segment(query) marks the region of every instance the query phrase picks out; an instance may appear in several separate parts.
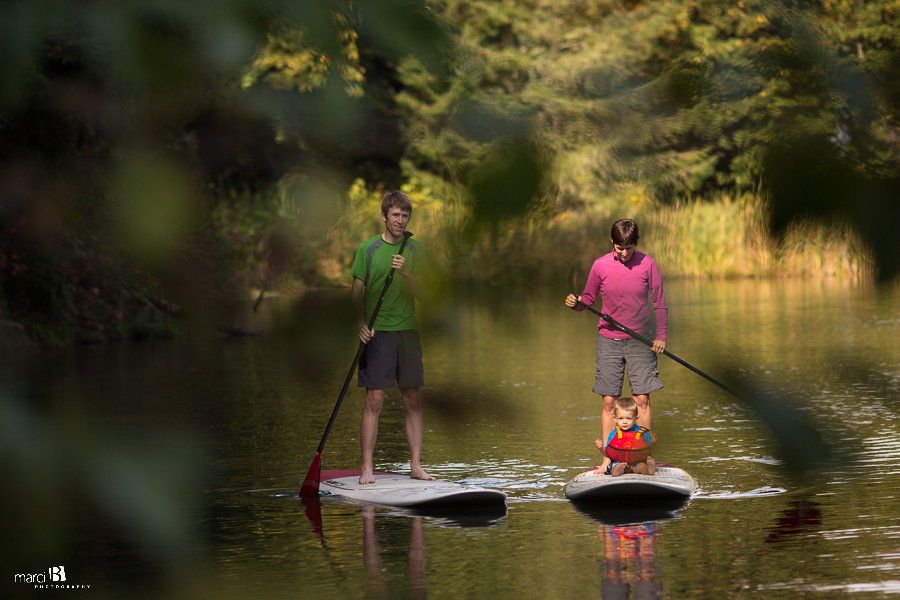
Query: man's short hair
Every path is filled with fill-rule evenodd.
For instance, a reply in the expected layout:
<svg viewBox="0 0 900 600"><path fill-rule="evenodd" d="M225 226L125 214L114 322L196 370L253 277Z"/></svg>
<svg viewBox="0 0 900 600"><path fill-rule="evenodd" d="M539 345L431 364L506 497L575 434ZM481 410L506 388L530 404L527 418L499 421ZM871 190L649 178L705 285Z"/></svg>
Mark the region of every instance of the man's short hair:
<svg viewBox="0 0 900 600"><path fill-rule="evenodd" d="M637 224L632 219L621 219L613 224L611 232L611 237L614 244L623 247L632 245L636 245L640 237Z"/></svg>
<svg viewBox="0 0 900 600"><path fill-rule="evenodd" d="M403 192L399 190L385 193L383 197L381 210L383 215L387 215L389 211L392 207L398 207L402 210L407 211L411 213L413 208L412 203L408 196Z"/></svg>

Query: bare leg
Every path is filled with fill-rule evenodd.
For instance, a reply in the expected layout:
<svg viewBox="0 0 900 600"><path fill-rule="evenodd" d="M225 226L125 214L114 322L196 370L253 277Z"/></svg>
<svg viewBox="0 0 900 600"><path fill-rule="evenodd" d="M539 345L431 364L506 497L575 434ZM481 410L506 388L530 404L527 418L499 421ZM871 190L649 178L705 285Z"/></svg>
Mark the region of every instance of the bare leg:
<svg viewBox="0 0 900 600"><path fill-rule="evenodd" d="M374 474L373 456L378 430L378 421L384 398L385 389L372 389L366 388L366 404L362 418L360 433L362 457L361 472L359 484L375 483Z"/></svg>
<svg viewBox="0 0 900 600"><path fill-rule="evenodd" d="M424 427L421 409L419 387L413 388L401 388L401 393L406 415L406 434L410 455L410 478L432 481L436 479L424 471L420 464L421 449L423 444L423 435Z"/></svg>
<svg viewBox="0 0 900 600"><path fill-rule="evenodd" d="M603 405L601 415L601 445L599 446L602 452L607 439L615 428L614 413L616 402L621 396L609 396L603 395ZM603 461L600 467L605 469L611 461L603 452Z"/></svg>
<svg viewBox="0 0 900 600"><path fill-rule="evenodd" d="M638 394L633 396L638 408L638 417L635 423L652 431L653 419L653 413L649 398L649 394Z"/></svg>
<svg viewBox="0 0 900 600"><path fill-rule="evenodd" d="M635 423L652 431L653 419L653 413L651 404L649 398L649 394L634 395L634 399L638 407L638 417ZM654 475L656 469L655 460L650 456L646 462L648 473L650 475Z"/></svg>

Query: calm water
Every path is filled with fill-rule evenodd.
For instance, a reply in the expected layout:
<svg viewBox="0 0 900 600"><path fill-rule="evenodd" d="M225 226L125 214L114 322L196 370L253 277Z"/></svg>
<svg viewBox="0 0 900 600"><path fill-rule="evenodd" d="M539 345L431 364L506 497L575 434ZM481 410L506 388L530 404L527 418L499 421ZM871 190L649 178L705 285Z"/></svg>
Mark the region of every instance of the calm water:
<svg viewBox="0 0 900 600"><path fill-rule="evenodd" d="M825 471L794 478L781 466L779 445L753 412L725 392L664 357L659 362L665 389L652 396L660 460L683 467L697 479L701 490L684 505L652 511L583 512L564 499L561 487L577 473L598 463L599 398L591 393L596 318L563 307L564 292L477 293L429 308L423 339L428 384L423 391L426 431L422 465L437 477L501 489L510 496L505 515L428 515L359 505L333 498L305 504L296 497L356 348L343 296L321 295L275 309L267 318L275 333L266 338L135 344L17 357L7 370L2 419L6 467L18 491L6 494L6 522L15 527L4 548L8 573L37 573L52 565L66 565L69 582L93 585L82 597L131 595L246 598L706 598L880 597L900 593L900 310L897 292L886 293L856 282L763 281L667 284L670 318L669 350L715 376L737 373L793 402L838 450ZM322 457L324 469L356 468L362 395L353 383ZM389 394L382 414L376 468L404 472L408 465L398 394ZM19 582L11 590L22 595L32 587Z"/></svg>

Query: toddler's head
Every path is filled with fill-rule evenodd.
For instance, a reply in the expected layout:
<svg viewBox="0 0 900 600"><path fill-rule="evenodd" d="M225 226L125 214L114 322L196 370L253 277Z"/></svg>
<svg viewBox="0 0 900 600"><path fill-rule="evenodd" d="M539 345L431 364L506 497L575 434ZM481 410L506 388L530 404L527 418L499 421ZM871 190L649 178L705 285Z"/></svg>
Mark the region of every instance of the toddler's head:
<svg viewBox="0 0 900 600"><path fill-rule="evenodd" d="M618 427L623 430L629 429L634 425L638 415L638 408L636 402L630 397L624 397L617 400L614 412L614 419Z"/></svg>

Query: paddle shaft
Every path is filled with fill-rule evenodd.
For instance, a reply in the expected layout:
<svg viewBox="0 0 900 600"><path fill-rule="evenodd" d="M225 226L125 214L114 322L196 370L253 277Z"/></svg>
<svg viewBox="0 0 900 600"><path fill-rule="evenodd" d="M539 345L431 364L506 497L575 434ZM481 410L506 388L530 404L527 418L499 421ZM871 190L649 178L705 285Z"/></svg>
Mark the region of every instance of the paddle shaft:
<svg viewBox="0 0 900 600"><path fill-rule="evenodd" d="M365 342L360 341L358 349L328 423L317 449L316 456L306 478L301 495L308 495L310 484L314 481L316 493L318 489L319 477L320 457L344 398L366 345ZM393 279L396 268L391 268L386 280L381 294L368 323L368 329L372 330L379 312ZM413 236L412 232L404 231L403 238L398 254L402 255L409 239Z"/></svg>
<svg viewBox="0 0 900 600"><path fill-rule="evenodd" d="M617 321L608 315L597 310L583 302L578 298L576 302L606 321L616 328L637 340L652 348L652 341L622 324ZM735 390L675 355L667 350L665 350L661 353L677 362L738 398L743 400L744 398Z"/></svg>

